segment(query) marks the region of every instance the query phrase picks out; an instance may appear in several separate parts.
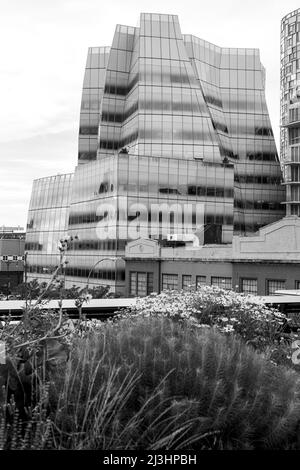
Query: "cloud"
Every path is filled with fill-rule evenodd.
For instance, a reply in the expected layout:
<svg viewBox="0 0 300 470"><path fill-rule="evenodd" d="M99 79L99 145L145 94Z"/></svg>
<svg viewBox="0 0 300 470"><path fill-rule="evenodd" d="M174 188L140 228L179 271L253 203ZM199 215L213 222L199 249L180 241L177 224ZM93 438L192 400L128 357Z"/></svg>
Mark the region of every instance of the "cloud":
<svg viewBox="0 0 300 470"><path fill-rule="evenodd" d="M77 156L77 128L73 128L59 133L43 134L19 140L0 143L0 155L5 157L5 164L2 164L1 175L0 198L2 202L0 208L1 214L0 221L0 225L14 225L19 224L24 226L26 222L32 184L33 179L60 173L68 173L73 170Z"/></svg>

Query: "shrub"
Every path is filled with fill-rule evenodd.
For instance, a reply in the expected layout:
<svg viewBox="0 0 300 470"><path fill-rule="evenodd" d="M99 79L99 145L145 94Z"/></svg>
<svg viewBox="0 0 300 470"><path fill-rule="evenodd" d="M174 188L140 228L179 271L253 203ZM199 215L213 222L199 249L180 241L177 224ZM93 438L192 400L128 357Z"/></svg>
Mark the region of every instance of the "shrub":
<svg viewBox="0 0 300 470"><path fill-rule="evenodd" d="M168 318L147 318L125 319L103 325L102 329L76 341L67 368L53 376L48 403L53 432L52 446L59 449L203 449L207 448L228 449L250 449L274 447L284 447L289 437L295 432L299 417L299 378L294 372L275 366L234 337L226 337L214 329L196 329L186 323L179 324Z"/></svg>
<svg viewBox="0 0 300 470"><path fill-rule="evenodd" d="M47 299L58 299L61 297L64 299L76 299L84 293L88 294L92 296L92 298L98 299L108 297L109 290L109 286L96 286L88 288L81 288L74 285L69 288L52 283L52 285L48 288L47 293ZM24 283L20 284L11 291L10 297L13 297L17 299L24 299L33 300L38 298L47 286L46 282L39 283L36 278L31 281Z"/></svg>
<svg viewBox="0 0 300 470"><path fill-rule="evenodd" d="M286 316L275 309L266 307L258 297L238 293L211 286L205 286L196 290L180 291L165 291L160 294L154 294L138 300L136 306L125 309L122 315L126 317L143 316L165 316L178 321L187 320L195 326L214 326L220 331L226 333L236 333L248 343L252 344L256 348L262 350L268 345L273 344L275 340L280 338L287 321Z"/></svg>

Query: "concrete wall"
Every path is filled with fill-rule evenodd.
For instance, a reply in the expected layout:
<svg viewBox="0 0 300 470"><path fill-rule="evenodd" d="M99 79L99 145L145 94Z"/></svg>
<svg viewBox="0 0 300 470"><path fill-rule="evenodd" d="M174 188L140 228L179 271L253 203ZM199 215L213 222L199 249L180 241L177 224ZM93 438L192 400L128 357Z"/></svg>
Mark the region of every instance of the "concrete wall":
<svg viewBox="0 0 300 470"><path fill-rule="evenodd" d="M230 256L232 252L232 246L205 246L197 249L191 248L180 248L160 247L157 241L153 240L136 240L129 243L126 248L125 291L125 295L128 296L130 291L130 272L149 272L153 273L154 287L154 292L160 292L162 288L162 280L163 274L178 274L178 289L182 289L182 275L191 275L192 279L191 283L196 285L196 276L206 276L206 280L207 284L211 284L211 276L226 277L232 277L232 265L230 262Z"/></svg>
<svg viewBox="0 0 300 470"><path fill-rule="evenodd" d="M232 244L226 245L205 245L198 248L188 247L173 248L169 247L165 247L161 248L161 259L172 259L176 260L180 259L184 259L196 261L213 261L226 260L231 261L232 257Z"/></svg>
<svg viewBox="0 0 300 470"><path fill-rule="evenodd" d="M178 289L182 289L182 275L191 275L192 277L191 283L196 285L196 276L206 276L206 280L207 284L211 284L211 276L226 277L232 277L232 263L216 262L204 262L185 260L187 261L177 260L164 260L160 261L159 259L153 260L136 259L130 260L130 259L126 261L126 267L125 280L126 278L125 296L129 296L130 288L130 272L149 272L153 273L154 284L153 288L154 292L160 292L162 289L162 279L164 274L174 274L178 275Z"/></svg>
<svg viewBox="0 0 300 470"><path fill-rule="evenodd" d="M186 261L178 260L174 262L173 260L163 260L161 263L161 280L160 282L162 287L162 274L178 274L178 289L182 289L182 275L192 275L192 281L191 283L196 285L196 276L206 276L206 283L211 284L211 276L224 277L232 277L232 263L220 262L192 261Z"/></svg>
<svg viewBox="0 0 300 470"><path fill-rule="evenodd" d="M241 285L241 278L250 278L257 279L258 283L258 295L268 295L267 288L267 280L284 280L286 289L295 289L295 282L300 280L300 263L290 264L292 263L233 263L233 285Z"/></svg>
<svg viewBox="0 0 300 470"><path fill-rule="evenodd" d="M130 271L137 272L142 272L153 273L153 292L159 292L160 290L159 280L161 276L160 275L160 261L158 260L134 259L126 262L125 273L125 298L130 296Z"/></svg>
<svg viewBox="0 0 300 470"><path fill-rule="evenodd" d="M300 263L300 218L291 216L292 217L286 217L274 223L260 229L258 234L254 236L244 237L233 237L232 256L235 260L243 259L259 261L260 260L280 260L285 261L289 260L293 261L298 260Z"/></svg>
<svg viewBox="0 0 300 470"><path fill-rule="evenodd" d="M206 276L206 284L210 285L212 276L232 278L232 288L237 291L240 291L241 283L243 278L252 279L257 279L258 287L258 295L268 295L267 284L267 280L280 280L285 281L285 289L295 289L296 285L296 281L300 281L300 263L274 263L232 262L219 262L172 260L151 260L135 259L126 261L126 290L125 295L129 296L129 275L130 271L139 272L152 272L154 279L154 292L160 292L162 288L162 282L163 274L174 274L178 275L178 289L182 289L182 275L192 275L191 284L196 284L196 276Z"/></svg>
<svg viewBox="0 0 300 470"><path fill-rule="evenodd" d="M154 273L155 286L161 288L163 274L178 274L178 289L182 289L182 275L192 275L192 284L196 284L196 275L206 276L206 283L211 284L211 276L226 277L232 277L232 287L237 290L241 287L241 278L257 279L258 289L258 295L267 295L267 280L280 280L285 281L285 289L295 289L296 281L300 281L300 217L285 217L284 219L264 227L255 235L247 237L233 237L233 245L208 245L197 248L185 247L172 248L168 247L160 247L155 240L137 240L130 243L126 249L126 271L141 271L147 262L147 269Z"/></svg>

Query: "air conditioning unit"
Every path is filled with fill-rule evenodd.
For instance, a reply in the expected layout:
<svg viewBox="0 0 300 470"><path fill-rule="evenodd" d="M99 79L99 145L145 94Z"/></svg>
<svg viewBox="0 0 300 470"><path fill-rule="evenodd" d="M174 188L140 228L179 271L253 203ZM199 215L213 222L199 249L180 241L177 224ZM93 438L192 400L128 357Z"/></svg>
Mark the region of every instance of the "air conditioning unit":
<svg viewBox="0 0 300 470"><path fill-rule="evenodd" d="M170 241L178 241L178 234L167 234L167 240Z"/></svg>
<svg viewBox="0 0 300 470"><path fill-rule="evenodd" d="M167 240L170 241L176 241L185 242L186 244L191 243L192 243L194 247L200 246L199 245L199 240L196 234L192 233L190 234L167 234Z"/></svg>

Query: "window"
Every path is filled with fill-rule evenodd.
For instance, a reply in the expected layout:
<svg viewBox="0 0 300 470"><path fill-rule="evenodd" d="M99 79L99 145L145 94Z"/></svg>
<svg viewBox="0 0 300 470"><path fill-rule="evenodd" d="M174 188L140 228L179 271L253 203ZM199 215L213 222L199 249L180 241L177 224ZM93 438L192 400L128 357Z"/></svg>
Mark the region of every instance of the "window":
<svg viewBox="0 0 300 470"><path fill-rule="evenodd" d="M298 166L292 166L291 169L291 181L295 182L299 182L300 180L300 170Z"/></svg>
<svg viewBox="0 0 300 470"><path fill-rule="evenodd" d="M148 295L153 292L153 273L149 273L151 272L147 273L147 295Z"/></svg>
<svg viewBox="0 0 300 470"><path fill-rule="evenodd" d="M132 295L136 296L137 294L137 273L135 272L131 272L130 275L130 295Z"/></svg>
<svg viewBox="0 0 300 470"><path fill-rule="evenodd" d="M224 289L228 289L228 290L232 289L232 278L230 277L216 277L212 276L211 279L211 285L213 286L217 286Z"/></svg>
<svg viewBox="0 0 300 470"><path fill-rule="evenodd" d="M289 129L289 144L292 145L300 143L300 129L298 128L291 128L293 129Z"/></svg>
<svg viewBox="0 0 300 470"><path fill-rule="evenodd" d="M205 285L206 285L206 276L200 275L198 276L196 276L196 289L197 289L202 286Z"/></svg>
<svg viewBox="0 0 300 470"><path fill-rule="evenodd" d="M163 274L162 277L162 290L170 289L173 290L177 290L178 286L178 275L176 274Z"/></svg>
<svg viewBox="0 0 300 470"><path fill-rule="evenodd" d="M130 295L136 296L143 297L150 294L153 290L153 273L139 272L130 272L130 287L129 289Z"/></svg>
<svg viewBox="0 0 300 470"><path fill-rule="evenodd" d="M271 295L275 293L275 291L284 289L285 287L285 281L283 280L267 280L267 295Z"/></svg>
<svg viewBox="0 0 300 470"><path fill-rule="evenodd" d="M292 23L294 24L290 24L288 27L288 34L292 34L296 31L295 30L296 23Z"/></svg>
<svg viewBox="0 0 300 470"><path fill-rule="evenodd" d="M245 278L241 280L241 290L243 293L257 295L258 286L257 285L257 279L253 279Z"/></svg>
<svg viewBox="0 0 300 470"><path fill-rule="evenodd" d="M290 122L298 121L300 116L299 115L299 108L294 108L289 110L289 118Z"/></svg>
<svg viewBox="0 0 300 470"><path fill-rule="evenodd" d="M145 273L137 273L137 295L142 297L147 295L147 274Z"/></svg>
<svg viewBox="0 0 300 470"><path fill-rule="evenodd" d="M300 280L296 280L295 283L295 289L300 290Z"/></svg>
<svg viewBox="0 0 300 470"><path fill-rule="evenodd" d="M182 278L182 289L188 289L192 282L192 276L190 275L183 275Z"/></svg>
<svg viewBox="0 0 300 470"><path fill-rule="evenodd" d="M300 147L296 146L295 147L291 147L291 158L293 162L300 162Z"/></svg>

